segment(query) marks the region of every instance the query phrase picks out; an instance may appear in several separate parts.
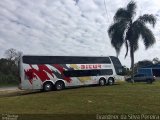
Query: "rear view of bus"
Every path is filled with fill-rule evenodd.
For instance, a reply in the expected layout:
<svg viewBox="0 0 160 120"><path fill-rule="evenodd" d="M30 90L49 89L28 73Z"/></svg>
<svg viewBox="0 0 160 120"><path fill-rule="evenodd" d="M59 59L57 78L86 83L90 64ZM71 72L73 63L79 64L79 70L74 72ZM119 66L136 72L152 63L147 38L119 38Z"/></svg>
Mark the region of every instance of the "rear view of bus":
<svg viewBox="0 0 160 120"><path fill-rule="evenodd" d="M101 86L103 86L107 84L110 85L114 84L115 80L115 75L119 74L119 72L121 72L122 67L120 62L118 58L113 56L103 57L98 57L76 56L41 56L25 55L21 55L19 65L20 77L21 81L20 84L20 89L31 89L35 90L37 89L41 89L45 91L50 91L54 89L58 90L62 90L66 87L79 86L98 84Z"/></svg>

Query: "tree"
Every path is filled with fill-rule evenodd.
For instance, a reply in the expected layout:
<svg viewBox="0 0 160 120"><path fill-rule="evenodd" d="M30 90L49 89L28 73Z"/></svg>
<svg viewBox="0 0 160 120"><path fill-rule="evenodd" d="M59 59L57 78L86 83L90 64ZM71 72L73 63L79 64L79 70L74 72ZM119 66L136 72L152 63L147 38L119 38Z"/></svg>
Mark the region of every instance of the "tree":
<svg viewBox="0 0 160 120"><path fill-rule="evenodd" d="M16 49L12 48L9 49L5 51L5 56L8 58L6 59L13 60L14 60L17 54Z"/></svg>
<svg viewBox="0 0 160 120"><path fill-rule="evenodd" d="M139 61L135 64L134 65L134 69L137 73L138 68L139 68L147 66L152 66L153 64L154 63L150 60L141 60L143 61Z"/></svg>
<svg viewBox="0 0 160 120"><path fill-rule="evenodd" d="M128 75L126 76L130 75L130 69L127 67L126 66L122 66L122 74L121 75L125 76Z"/></svg>
<svg viewBox="0 0 160 120"><path fill-rule="evenodd" d="M153 64L160 64L160 62L159 58L155 57L157 58L155 58L151 61L153 61Z"/></svg>
<svg viewBox="0 0 160 120"><path fill-rule="evenodd" d="M155 38L152 32L146 25L146 23L148 23L152 25L154 28L156 21L156 19L154 15L150 14L144 14L143 16L139 16L139 18L135 20L134 19L135 13L136 15L135 9L136 11L136 4L134 1L130 1L132 2L129 2L126 8L122 8L118 9L114 17L114 23L109 27L108 31L109 37L110 37L112 46L115 48L118 57L123 44L125 44L126 48L126 52L125 57L128 55L128 51L130 50L131 64L132 73L132 77L133 79L134 65L134 53L137 49L138 50L139 45L138 44L139 37L142 36L142 38L145 48L147 49L155 43Z"/></svg>
<svg viewBox="0 0 160 120"><path fill-rule="evenodd" d="M13 61L17 64L20 57L21 52L20 52L13 48L9 48L11 49L6 50L4 54L5 54L6 58L11 61Z"/></svg>
<svg viewBox="0 0 160 120"><path fill-rule="evenodd" d="M14 61L17 66L18 64L18 60L19 62L20 58L22 52L18 51L15 57L15 60Z"/></svg>
<svg viewBox="0 0 160 120"><path fill-rule="evenodd" d="M3 84L1 85L6 84L11 84L12 83L17 84L18 82L18 77L19 79L18 72L18 68L14 61L8 59L2 58L0 60L0 67L1 65L0 70L0 85Z"/></svg>

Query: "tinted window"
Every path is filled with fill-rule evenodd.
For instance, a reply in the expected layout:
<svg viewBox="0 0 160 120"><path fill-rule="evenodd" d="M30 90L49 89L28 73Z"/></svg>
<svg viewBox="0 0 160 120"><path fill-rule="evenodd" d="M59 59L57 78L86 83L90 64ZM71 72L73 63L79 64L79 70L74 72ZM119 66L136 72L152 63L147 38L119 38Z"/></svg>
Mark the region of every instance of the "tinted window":
<svg viewBox="0 0 160 120"><path fill-rule="evenodd" d="M136 77L138 77L138 75L133 76Z"/></svg>
<svg viewBox="0 0 160 120"><path fill-rule="evenodd" d="M23 56L23 62L29 64L84 64L91 63L89 64L98 63L96 64L101 63L111 63L110 59L108 58L110 57L83 57L67 56Z"/></svg>
<svg viewBox="0 0 160 120"><path fill-rule="evenodd" d="M151 77L152 73L152 69L148 68L140 68L139 70L138 68L138 73L141 74L150 75Z"/></svg>
<svg viewBox="0 0 160 120"><path fill-rule="evenodd" d="M146 75L142 74L138 74L133 77L144 77Z"/></svg>
<svg viewBox="0 0 160 120"><path fill-rule="evenodd" d="M75 77L90 76L95 76L108 75L112 75L113 73L112 69L104 69L100 70L78 70L64 71L64 75L67 77Z"/></svg>
<svg viewBox="0 0 160 120"><path fill-rule="evenodd" d="M160 69L153 69L152 72L153 70L153 75L157 77L160 77Z"/></svg>

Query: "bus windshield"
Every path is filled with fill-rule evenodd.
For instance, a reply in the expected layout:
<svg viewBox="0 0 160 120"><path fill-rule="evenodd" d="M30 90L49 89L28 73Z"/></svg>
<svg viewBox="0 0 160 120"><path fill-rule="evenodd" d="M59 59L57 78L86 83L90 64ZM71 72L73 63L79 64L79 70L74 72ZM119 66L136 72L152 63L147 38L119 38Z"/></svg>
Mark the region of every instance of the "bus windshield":
<svg viewBox="0 0 160 120"><path fill-rule="evenodd" d="M115 70L117 74L117 75L121 75L123 71L122 72L122 67L121 63L117 57L111 56L110 57L114 66Z"/></svg>

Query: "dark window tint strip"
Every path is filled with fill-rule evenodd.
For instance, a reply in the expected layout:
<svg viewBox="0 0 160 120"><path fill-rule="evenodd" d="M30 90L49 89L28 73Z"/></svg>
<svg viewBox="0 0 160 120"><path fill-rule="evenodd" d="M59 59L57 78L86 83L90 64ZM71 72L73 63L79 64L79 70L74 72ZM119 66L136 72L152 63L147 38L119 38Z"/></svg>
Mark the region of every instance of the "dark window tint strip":
<svg viewBox="0 0 160 120"><path fill-rule="evenodd" d="M112 62L110 61L109 57L83 57L67 56L23 56L23 63L30 64L89 64L87 63L92 64L105 63L107 64L108 62L108 64Z"/></svg>
<svg viewBox="0 0 160 120"><path fill-rule="evenodd" d="M64 75L67 77L75 77L90 76L95 76L108 75L112 75L113 73L112 69L104 69L100 70L76 70L64 71Z"/></svg>

